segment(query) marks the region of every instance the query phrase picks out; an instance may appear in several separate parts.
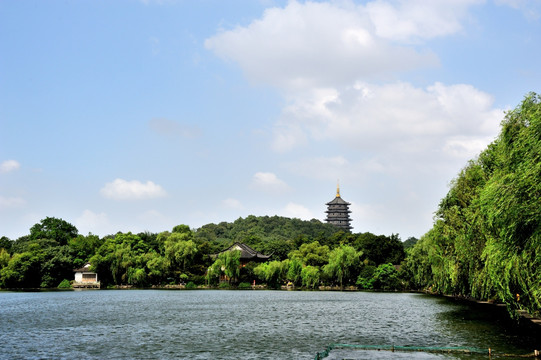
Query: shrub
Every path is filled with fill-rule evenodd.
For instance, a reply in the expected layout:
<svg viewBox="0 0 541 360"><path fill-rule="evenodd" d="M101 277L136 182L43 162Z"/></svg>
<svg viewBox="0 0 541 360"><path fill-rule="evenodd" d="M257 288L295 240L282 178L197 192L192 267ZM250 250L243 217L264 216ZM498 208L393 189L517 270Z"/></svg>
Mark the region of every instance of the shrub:
<svg viewBox="0 0 541 360"><path fill-rule="evenodd" d="M194 282L191 281L186 284L185 289L192 290L197 288L197 287Z"/></svg>
<svg viewBox="0 0 541 360"><path fill-rule="evenodd" d="M356 285L361 289L367 290L369 289L373 289L374 278L373 280L373 278L367 279L369 278L365 278L359 275L358 280L357 278Z"/></svg>
<svg viewBox="0 0 541 360"><path fill-rule="evenodd" d="M67 289L71 288L71 284L69 280L65 279L58 285L59 290L60 289Z"/></svg>
<svg viewBox="0 0 541 360"><path fill-rule="evenodd" d="M221 282L218 287L220 289L230 289L230 284L226 282Z"/></svg>
<svg viewBox="0 0 541 360"><path fill-rule="evenodd" d="M238 285L238 289L244 289L242 290L250 289L252 288L251 284L246 282L242 282Z"/></svg>

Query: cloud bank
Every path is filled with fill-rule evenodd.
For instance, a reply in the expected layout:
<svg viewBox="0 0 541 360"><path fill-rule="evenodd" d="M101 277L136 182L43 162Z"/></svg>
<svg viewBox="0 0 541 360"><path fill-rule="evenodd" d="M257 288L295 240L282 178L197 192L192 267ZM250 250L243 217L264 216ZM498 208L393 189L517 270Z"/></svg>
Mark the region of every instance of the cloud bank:
<svg viewBox="0 0 541 360"><path fill-rule="evenodd" d="M360 6L350 2L317 3L313 2L300 3L292 0L285 8L273 8L266 10L262 17L248 25L221 32L205 41L205 46L219 56L239 64L248 78L253 81L273 85L282 90L287 103L274 126L272 148L281 153L316 142L327 141L339 141L354 150L364 150L389 155L395 153L422 154L428 150L441 155L466 159L476 155L497 133L503 110L494 108L492 96L468 84L444 84L436 81L431 86L421 87L395 79L398 74L406 70L438 65L438 57L422 44L425 40L456 34L463 30L462 23L468 19L468 9L485 1L479 0L442 1L427 2L415 1L372 1Z"/></svg>
<svg viewBox="0 0 541 360"><path fill-rule="evenodd" d="M166 192L161 186L149 181L145 183L135 180L129 181L121 179L115 179L114 181L106 184L100 191L101 195L107 198L115 200L134 200L158 198L166 196Z"/></svg>

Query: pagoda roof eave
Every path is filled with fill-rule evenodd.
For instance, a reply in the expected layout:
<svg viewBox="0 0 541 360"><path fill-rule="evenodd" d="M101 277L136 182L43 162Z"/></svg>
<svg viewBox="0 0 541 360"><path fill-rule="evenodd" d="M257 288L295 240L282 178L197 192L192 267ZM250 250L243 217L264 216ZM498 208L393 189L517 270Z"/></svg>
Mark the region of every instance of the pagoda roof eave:
<svg viewBox="0 0 541 360"><path fill-rule="evenodd" d="M338 196L331 201L325 204L328 205L351 205L351 203L347 202L340 197Z"/></svg>

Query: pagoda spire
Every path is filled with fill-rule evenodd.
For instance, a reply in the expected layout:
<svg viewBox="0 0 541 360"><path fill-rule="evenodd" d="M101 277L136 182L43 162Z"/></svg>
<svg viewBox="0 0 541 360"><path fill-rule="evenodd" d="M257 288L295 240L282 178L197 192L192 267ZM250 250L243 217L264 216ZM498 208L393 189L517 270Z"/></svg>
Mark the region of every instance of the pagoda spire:
<svg viewBox="0 0 541 360"><path fill-rule="evenodd" d="M337 190L336 197L340 197L340 193L339 180L337 180Z"/></svg>

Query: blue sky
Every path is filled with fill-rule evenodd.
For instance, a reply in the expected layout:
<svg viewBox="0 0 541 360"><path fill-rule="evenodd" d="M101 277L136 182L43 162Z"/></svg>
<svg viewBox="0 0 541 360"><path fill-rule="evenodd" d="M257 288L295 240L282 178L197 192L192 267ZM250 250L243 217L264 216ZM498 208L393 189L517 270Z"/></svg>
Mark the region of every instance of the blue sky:
<svg viewBox="0 0 541 360"><path fill-rule="evenodd" d="M195 228L211 222L230 221L252 214L324 219L325 203L333 199L338 178L343 198L351 203L354 232L420 237L431 228L434 210L461 168L497 136L504 111L516 106L529 91L541 92L541 2L536 0L340 1L205 0L197 1L52 1L0 1L0 235L15 239L28 233L31 226L47 216L63 218L83 232L104 235L124 231L165 231L180 223Z"/></svg>

